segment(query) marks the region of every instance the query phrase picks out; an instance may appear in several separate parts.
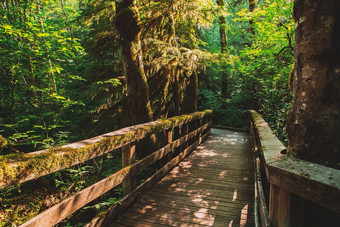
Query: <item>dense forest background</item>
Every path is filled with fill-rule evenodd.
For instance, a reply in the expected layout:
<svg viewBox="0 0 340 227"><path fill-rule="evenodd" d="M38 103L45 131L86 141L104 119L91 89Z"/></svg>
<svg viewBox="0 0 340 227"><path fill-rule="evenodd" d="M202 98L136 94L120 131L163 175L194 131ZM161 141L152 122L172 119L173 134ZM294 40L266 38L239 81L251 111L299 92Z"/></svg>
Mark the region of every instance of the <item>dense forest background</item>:
<svg viewBox="0 0 340 227"><path fill-rule="evenodd" d="M289 74L293 67L294 33L292 14L293 3L288 0L227 0L137 0L133 20L139 21L137 25L122 16L117 16L118 9L115 0L3 0L0 5L0 154L26 152L58 146L104 133L137 123L189 113L198 110L213 109L213 124L241 128L248 128L246 110L255 109L261 113L283 142L287 142L284 127L292 97L289 85ZM121 168L120 155L109 153L103 158L94 159L80 165L54 173L33 183L29 182L2 190L0 198L1 203L0 226L22 223L71 194L81 190L94 181L107 176ZM142 79L134 87L128 82L126 63L127 59L122 50L123 41L122 37L127 34L133 36L131 52L139 63L138 73ZM113 194L107 195L75 214L75 218L92 216L118 201L124 195L119 187ZM145 179L153 170L146 170L138 179ZM135 111L144 108L147 113Z"/></svg>
<svg viewBox="0 0 340 227"><path fill-rule="evenodd" d="M0 3L0 76L0 133L8 142L13 149L25 152L64 144L114 130L132 124L129 113L128 94L122 61L122 54L115 22L116 2L107 0L61 0L7 1ZM208 109L214 110L213 120L214 124L243 128L247 127L245 110L255 109L262 113L280 138L286 143L286 136L283 129L291 98L288 82L293 60L294 33L292 16L292 2L275 0L260 1L248 0L209 1L197 0L154 0L150 1L138 0L137 4L139 12L144 69L147 82L153 119L157 119L190 112L189 105L195 101L195 89L191 84L198 80L198 110Z"/></svg>

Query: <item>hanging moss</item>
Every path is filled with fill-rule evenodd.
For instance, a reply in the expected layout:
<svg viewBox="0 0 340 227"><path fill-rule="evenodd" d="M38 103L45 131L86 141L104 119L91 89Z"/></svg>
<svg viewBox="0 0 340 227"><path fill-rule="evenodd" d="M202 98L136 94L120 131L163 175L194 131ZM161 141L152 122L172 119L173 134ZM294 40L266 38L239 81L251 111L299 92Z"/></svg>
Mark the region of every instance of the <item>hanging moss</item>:
<svg viewBox="0 0 340 227"><path fill-rule="evenodd" d="M27 154L12 154L0 156L0 188L32 179L63 169L88 160L101 155L118 148L123 144L126 144L172 127L187 123L194 120L202 118L207 115L211 114L212 110L206 110L201 112L196 112L192 114L173 117L168 119L162 119L138 128L127 132L121 135L117 135L109 137L105 137L99 141L79 148L63 147L59 147L53 148L42 154L37 155Z"/></svg>

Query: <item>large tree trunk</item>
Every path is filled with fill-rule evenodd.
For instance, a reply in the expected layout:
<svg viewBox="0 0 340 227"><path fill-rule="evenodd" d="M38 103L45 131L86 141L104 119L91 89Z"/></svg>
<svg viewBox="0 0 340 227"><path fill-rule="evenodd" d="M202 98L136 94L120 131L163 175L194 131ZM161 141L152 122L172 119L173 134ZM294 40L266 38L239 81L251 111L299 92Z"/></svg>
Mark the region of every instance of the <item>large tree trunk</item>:
<svg viewBox="0 0 340 227"><path fill-rule="evenodd" d="M220 35L220 39L221 53L227 53L228 51L227 42L226 27L225 29L226 22L225 17L221 16L219 16L219 23ZM225 72L222 72L222 79L221 90L222 98L226 100L228 92L227 88L228 84L227 75ZM221 8L225 7L224 6L224 0L217 0L217 5Z"/></svg>
<svg viewBox="0 0 340 227"><path fill-rule="evenodd" d="M140 33L141 29L139 24L139 14L135 0L121 0L116 2L117 13L115 19L115 24L119 33L120 42L122 49L122 54L124 70L127 82L128 94L129 100L128 100L131 118L131 123L134 124L152 121L152 112L149 99L149 89L144 71L140 37Z"/></svg>
<svg viewBox="0 0 340 227"><path fill-rule="evenodd" d="M307 160L330 166L336 168L340 169L340 68L340 0L296 0L294 7L294 15L296 23L296 31L295 62L294 71L291 79L293 91L293 98L291 111L287 123L287 129L289 140L290 152L295 156Z"/></svg>

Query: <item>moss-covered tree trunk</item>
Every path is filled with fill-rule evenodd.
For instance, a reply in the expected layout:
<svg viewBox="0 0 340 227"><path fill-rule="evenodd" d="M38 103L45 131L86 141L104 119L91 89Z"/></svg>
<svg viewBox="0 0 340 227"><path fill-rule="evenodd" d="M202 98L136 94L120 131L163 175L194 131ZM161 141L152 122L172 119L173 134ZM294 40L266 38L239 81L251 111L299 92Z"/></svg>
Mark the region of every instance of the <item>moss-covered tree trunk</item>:
<svg viewBox="0 0 340 227"><path fill-rule="evenodd" d="M136 0L118 0L116 4L117 13L115 18L115 22L119 35L119 40L121 45L124 70L127 82L129 110L131 117L131 123L134 124L152 121L152 111L150 106L149 93L149 89L144 71L140 37L139 13L136 4Z"/></svg>
<svg viewBox="0 0 340 227"><path fill-rule="evenodd" d="M219 15L219 21L220 39L221 53L227 53L228 51L227 41L226 28L226 22L225 17L221 15L220 17ZM221 90L222 98L225 99L227 98L228 91L227 87L228 87L227 73L223 72L222 73L222 77ZM217 4L220 8L224 8L224 0L217 0Z"/></svg>
<svg viewBox="0 0 340 227"><path fill-rule="evenodd" d="M184 113L192 113L197 111L198 92L198 77L197 73L193 73L190 77L189 83L186 88L185 95L183 103L183 107Z"/></svg>
<svg viewBox="0 0 340 227"><path fill-rule="evenodd" d="M289 140L290 152L295 156L300 158L334 167L340 169L340 60L340 0L334 0L327 1L321 0L296 0L294 7L294 14L296 26L295 66L291 80L293 91L293 98L291 112L288 119L287 125L287 129Z"/></svg>

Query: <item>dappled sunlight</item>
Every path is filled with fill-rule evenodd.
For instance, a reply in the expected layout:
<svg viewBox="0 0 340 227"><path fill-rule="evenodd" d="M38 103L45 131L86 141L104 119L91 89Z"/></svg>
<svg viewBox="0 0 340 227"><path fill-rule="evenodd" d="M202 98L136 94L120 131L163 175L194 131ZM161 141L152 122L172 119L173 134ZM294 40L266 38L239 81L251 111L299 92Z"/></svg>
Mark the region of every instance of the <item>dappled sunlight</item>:
<svg viewBox="0 0 340 227"><path fill-rule="evenodd" d="M227 175L227 170L224 170L219 173L219 178L222 179Z"/></svg>
<svg viewBox="0 0 340 227"><path fill-rule="evenodd" d="M214 215L208 214L209 210L205 208L201 208L196 212L194 214L195 218L192 220L196 223L198 223L202 225L212 226L214 222Z"/></svg>
<svg viewBox="0 0 340 227"><path fill-rule="evenodd" d="M150 223L157 223L162 225L177 226L192 226L196 224L203 226L239 226L252 225L253 205L253 172L249 147L242 144L246 139L247 135L232 132L225 134L223 130L215 131L213 136L211 137L168 173L155 187L151 192L147 193L149 198L141 201L140 209L133 212L142 214L137 219L145 220L146 217Z"/></svg>
<svg viewBox="0 0 340 227"><path fill-rule="evenodd" d="M233 203L237 198L237 189L235 189L233 195L233 201L232 199Z"/></svg>
<svg viewBox="0 0 340 227"><path fill-rule="evenodd" d="M248 210L248 204L246 204L243 208L241 212L240 226L245 226L247 222Z"/></svg>

